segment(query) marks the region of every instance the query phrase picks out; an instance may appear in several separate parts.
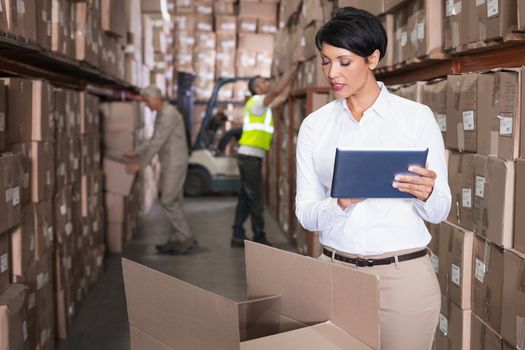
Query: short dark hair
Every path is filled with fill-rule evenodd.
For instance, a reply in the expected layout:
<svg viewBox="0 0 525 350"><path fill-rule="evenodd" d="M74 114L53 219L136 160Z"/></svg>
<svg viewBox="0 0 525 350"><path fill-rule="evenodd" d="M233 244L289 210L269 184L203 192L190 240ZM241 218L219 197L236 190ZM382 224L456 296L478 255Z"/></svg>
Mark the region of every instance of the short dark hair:
<svg viewBox="0 0 525 350"><path fill-rule="evenodd" d="M249 80L248 84L248 88L252 96L255 95L256 95L255 86L255 84L258 78L262 78L261 77L260 75L256 75Z"/></svg>
<svg viewBox="0 0 525 350"><path fill-rule="evenodd" d="M345 7L336 11L332 18L320 28L316 35L315 40L316 47L321 51L323 43L348 50L362 57L367 58L377 49L380 53L380 60L384 57L387 45L387 36L385 30L377 17L366 11L352 7Z"/></svg>

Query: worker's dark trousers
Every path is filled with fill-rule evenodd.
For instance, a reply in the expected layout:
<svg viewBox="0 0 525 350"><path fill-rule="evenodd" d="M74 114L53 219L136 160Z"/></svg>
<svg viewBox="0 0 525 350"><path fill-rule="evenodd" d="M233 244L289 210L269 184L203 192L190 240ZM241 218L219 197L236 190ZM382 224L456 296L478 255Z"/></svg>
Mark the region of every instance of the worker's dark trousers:
<svg viewBox="0 0 525 350"><path fill-rule="evenodd" d="M243 225L247 218L251 215L252 229L254 235L253 239L256 240L265 236L264 229L264 190L262 176L262 158L243 155L238 155L237 158L240 171L241 184L241 188L236 209L234 226L233 227L233 234L235 238L245 239L245 230Z"/></svg>

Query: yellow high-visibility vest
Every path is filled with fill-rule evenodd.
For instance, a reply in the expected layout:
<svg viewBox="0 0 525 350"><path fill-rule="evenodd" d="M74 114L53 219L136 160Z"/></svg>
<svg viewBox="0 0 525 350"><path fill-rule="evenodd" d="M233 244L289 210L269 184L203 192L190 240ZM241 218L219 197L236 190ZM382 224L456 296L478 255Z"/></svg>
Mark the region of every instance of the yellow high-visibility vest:
<svg viewBox="0 0 525 350"><path fill-rule="evenodd" d="M271 108L268 107L263 115L259 116L251 114L251 110L257 98L263 98L259 96L252 96L247 102L244 107L244 115L243 132L239 144L263 149L267 151L270 147L274 131L273 121Z"/></svg>

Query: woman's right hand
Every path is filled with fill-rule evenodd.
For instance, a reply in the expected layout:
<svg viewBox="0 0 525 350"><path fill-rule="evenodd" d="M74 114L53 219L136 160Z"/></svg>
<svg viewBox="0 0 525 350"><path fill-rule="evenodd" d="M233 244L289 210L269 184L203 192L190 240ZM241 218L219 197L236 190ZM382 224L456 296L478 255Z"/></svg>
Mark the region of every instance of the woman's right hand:
<svg viewBox="0 0 525 350"><path fill-rule="evenodd" d="M364 198L348 198L342 199L344 198L338 198L337 201L338 206L343 210L345 210L352 205L362 202L366 199Z"/></svg>

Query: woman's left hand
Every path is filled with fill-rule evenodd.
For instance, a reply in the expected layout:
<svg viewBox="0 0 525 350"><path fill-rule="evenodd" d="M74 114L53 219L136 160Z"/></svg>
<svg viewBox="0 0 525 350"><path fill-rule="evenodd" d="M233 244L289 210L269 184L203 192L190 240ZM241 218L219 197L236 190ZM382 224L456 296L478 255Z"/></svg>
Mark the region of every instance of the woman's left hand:
<svg viewBox="0 0 525 350"><path fill-rule="evenodd" d="M435 179L438 177L434 171L428 169L415 166L411 166L408 170L413 173L421 176L397 175L392 186L402 192L409 193L415 196L420 200L424 202L429 198L432 193L435 183Z"/></svg>

